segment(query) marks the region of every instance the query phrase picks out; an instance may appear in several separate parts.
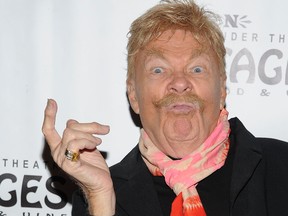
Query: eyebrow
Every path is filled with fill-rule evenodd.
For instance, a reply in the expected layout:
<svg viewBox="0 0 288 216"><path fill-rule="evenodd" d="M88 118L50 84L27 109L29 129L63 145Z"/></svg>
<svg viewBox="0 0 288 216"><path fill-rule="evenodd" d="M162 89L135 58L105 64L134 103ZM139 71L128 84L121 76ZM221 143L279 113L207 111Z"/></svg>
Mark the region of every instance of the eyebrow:
<svg viewBox="0 0 288 216"><path fill-rule="evenodd" d="M165 59L165 58L163 53L164 52L159 49L152 48L150 49L145 49L145 53L144 55L146 60L149 56L150 57L155 56L155 57L159 57Z"/></svg>
<svg viewBox="0 0 288 216"><path fill-rule="evenodd" d="M153 57L153 56L161 58L165 60L166 59L164 55L164 52L160 49L153 48L149 49L145 49L145 53L144 55L146 60L144 61L146 61L148 57ZM201 55L206 55L210 56L209 55L208 53L203 51L203 49L194 49L191 53L191 54L189 58L189 60L191 60L200 56Z"/></svg>

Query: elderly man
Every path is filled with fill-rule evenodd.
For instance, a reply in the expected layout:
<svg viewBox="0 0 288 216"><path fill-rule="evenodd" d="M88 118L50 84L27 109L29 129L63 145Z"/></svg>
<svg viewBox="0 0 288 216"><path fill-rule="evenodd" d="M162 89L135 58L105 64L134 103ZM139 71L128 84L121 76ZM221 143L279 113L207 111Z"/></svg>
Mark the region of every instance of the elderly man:
<svg viewBox="0 0 288 216"><path fill-rule="evenodd" d="M152 8L132 23L128 45L128 61L127 92L130 104L135 113L139 114L143 126L138 145L119 163L109 169L96 147L102 142L96 135L109 133L109 127L98 123L80 123L70 119L62 137L55 130L55 124L57 105L53 99L48 100L43 127L43 132L51 149L52 156L58 165L78 182L81 190L75 194L73 205L73 215L133 215L137 216L184 215L211 215L220 216L231 215L235 216L252 215L288 215L287 203L288 199L288 146L285 142L264 138L256 138L248 132L237 118L228 120L228 113L225 109L225 100L226 96L225 51L223 36L217 25L213 14L196 5L193 1L175 1L162 2Z"/></svg>

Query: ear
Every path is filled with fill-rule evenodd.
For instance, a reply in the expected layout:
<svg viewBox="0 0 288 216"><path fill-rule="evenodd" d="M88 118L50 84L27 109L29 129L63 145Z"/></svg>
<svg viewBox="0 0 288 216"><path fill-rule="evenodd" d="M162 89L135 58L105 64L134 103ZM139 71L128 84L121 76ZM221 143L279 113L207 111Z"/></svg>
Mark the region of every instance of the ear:
<svg viewBox="0 0 288 216"><path fill-rule="evenodd" d="M136 93L135 86L135 80L133 79L128 79L126 82L127 90L127 94L131 107L136 114L139 114L139 105Z"/></svg>
<svg viewBox="0 0 288 216"><path fill-rule="evenodd" d="M227 94L226 87L226 78L223 78L222 76L221 81L221 89L220 104L220 110L221 110L225 107L225 103Z"/></svg>

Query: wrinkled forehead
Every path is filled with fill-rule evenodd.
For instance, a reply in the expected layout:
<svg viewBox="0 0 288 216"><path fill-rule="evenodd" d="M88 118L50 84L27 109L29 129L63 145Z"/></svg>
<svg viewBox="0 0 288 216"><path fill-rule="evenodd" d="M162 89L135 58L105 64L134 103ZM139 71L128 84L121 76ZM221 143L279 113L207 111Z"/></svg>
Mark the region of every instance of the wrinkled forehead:
<svg viewBox="0 0 288 216"><path fill-rule="evenodd" d="M206 43L204 39L200 40L195 36L192 32L183 30L167 30L154 38L144 46L141 47L140 51L146 56L158 56L163 57L164 52L169 52L177 54L187 53L188 52L191 56L191 58L198 56L204 53L208 54L212 52L211 47L208 46L209 43Z"/></svg>

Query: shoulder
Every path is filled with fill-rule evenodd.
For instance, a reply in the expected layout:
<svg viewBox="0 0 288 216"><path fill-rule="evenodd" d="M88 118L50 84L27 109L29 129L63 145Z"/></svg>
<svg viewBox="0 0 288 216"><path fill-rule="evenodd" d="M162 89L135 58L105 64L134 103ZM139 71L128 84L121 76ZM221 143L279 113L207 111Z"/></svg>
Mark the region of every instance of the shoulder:
<svg viewBox="0 0 288 216"><path fill-rule="evenodd" d="M249 132L238 118L233 118L229 120L231 129L231 136L236 139L238 145L241 149L246 148L252 149L252 150L261 152L262 156L264 160L268 160L275 164L276 162L281 161L282 165L284 163L288 165L288 143L284 141L272 138L256 137L251 133Z"/></svg>
<svg viewBox="0 0 288 216"><path fill-rule="evenodd" d="M285 164L287 165L285 169L287 169L288 163L288 143L284 141L270 138L256 138L257 144L258 142L262 149L262 151L263 157L275 166L281 165L283 167L284 163Z"/></svg>
<svg viewBox="0 0 288 216"><path fill-rule="evenodd" d="M114 188L116 191L123 187L126 183L133 179L141 178L145 176L148 170L141 156L138 145L137 145L118 163L110 167L110 171L114 186Z"/></svg>
<svg viewBox="0 0 288 216"><path fill-rule="evenodd" d="M273 152L276 151L282 152L284 153L288 151L288 142L287 142L280 140L271 138L267 138L257 137L257 141L262 147L265 151Z"/></svg>
<svg viewBox="0 0 288 216"><path fill-rule="evenodd" d="M115 177L120 176L124 176L131 172L137 165L139 161L140 157L140 153L138 145L136 145L120 162L110 167L110 170L112 178Z"/></svg>

